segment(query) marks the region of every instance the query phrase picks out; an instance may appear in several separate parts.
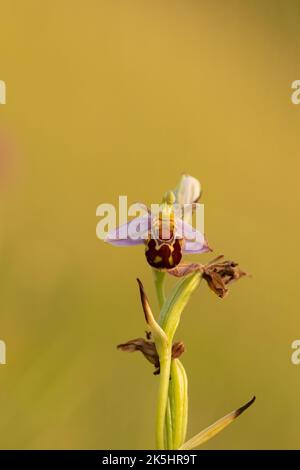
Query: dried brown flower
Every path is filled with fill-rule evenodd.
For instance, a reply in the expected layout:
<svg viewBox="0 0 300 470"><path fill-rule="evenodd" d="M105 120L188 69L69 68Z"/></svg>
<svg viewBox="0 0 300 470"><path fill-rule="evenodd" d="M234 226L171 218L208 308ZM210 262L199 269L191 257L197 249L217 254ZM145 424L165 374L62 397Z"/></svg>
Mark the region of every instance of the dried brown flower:
<svg viewBox="0 0 300 470"><path fill-rule="evenodd" d="M228 292L228 285L246 275L239 267L238 263L229 260L221 261L224 257L222 254L209 263L205 265L197 263L182 263L173 269L168 271L169 274L176 277L183 277L197 271L201 274L203 278L208 284L212 291L216 293L220 298L224 298Z"/></svg>
<svg viewBox="0 0 300 470"><path fill-rule="evenodd" d="M228 292L228 285L246 275L246 273L241 270L236 262L228 260L220 261L223 257L223 255L221 255L202 268L203 272L202 276L207 282L212 291L216 293L220 298L224 298Z"/></svg>
<svg viewBox="0 0 300 470"><path fill-rule="evenodd" d="M138 338L129 341L123 344L120 344L116 347L119 349L126 352L131 352L140 351L149 362L153 364L155 368L154 375L158 375L160 372L160 368L159 357L154 342L147 340L143 338ZM184 346L183 342L175 342L172 347L172 358L174 359L179 358L183 354L184 350Z"/></svg>

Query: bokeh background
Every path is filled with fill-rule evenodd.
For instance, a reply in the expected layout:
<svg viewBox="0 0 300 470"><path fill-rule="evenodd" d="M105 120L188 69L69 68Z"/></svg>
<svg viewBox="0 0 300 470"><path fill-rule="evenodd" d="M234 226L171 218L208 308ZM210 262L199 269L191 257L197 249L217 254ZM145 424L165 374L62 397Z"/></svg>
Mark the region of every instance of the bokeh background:
<svg viewBox="0 0 300 470"><path fill-rule="evenodd" d="M177 337L187 344L183 362L189 374L190 406L189 437L255 395L256 404L229 428L205 445L204 449L300 449L299 433L300 413L300 366L291 365L292 341L300 338L299 305L299 139L300 107L291 104L291 83L300 77L300 8L298 0L231 1L59 0L1 0L0 77L7 84L7 104L0 107L1 160L0 195L0 338L7 344L7 365L0 365L0 449L97 448L153 448L157 380L142 356L125 354L115 350L118 343L143 335L145 328L135 277L142 278L155 311L157 307L150 272L141 247L117 249L96 239L96 207L103 202L117 203L119 195L128 195L129 202L159 202L163 193L176 185L183 171L202 180L206 235L216 254L222 253L235 260L253 276L232 287L229 297L221 301L202 285L185 312Z"/></svg>

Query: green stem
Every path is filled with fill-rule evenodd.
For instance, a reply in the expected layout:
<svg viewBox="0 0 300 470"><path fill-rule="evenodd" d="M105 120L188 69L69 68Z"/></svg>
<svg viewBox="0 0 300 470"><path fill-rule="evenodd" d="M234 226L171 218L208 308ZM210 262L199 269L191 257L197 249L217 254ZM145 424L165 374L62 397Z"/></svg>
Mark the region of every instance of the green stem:
<svg viewBox="0 0 300 470"><path fill-rule="evenodd" d="M153 269L153 274L157 297L160 309L162 309L163 306L165 301L165 293L164 284L166 272L160 271Z"/></svg>
<svg viewBox="0 0 300 470"><path fill-rule="evenodd" d="M164 285L165 283L165 272L156 270L153 269L153 274L155 287L158 301L160 309L161 310L164 304L166 298ZM164 433L166 438L164 447L167 449L171 449L173 440L172 417L170 404L168 396L167 399L165 417L165 426ZM160 414L164 406L164 403L161 403L160 400L165 400L164 392L162 392L162 395L159 394L157 416L157 423L159 422L160 424L156 426L161 426L161 418ZM161 438L157 436L157 446ZM159 431L157 427L157 433L161 434L161 428ZM160 388L165 386L160 383ZM160 375L162 375L162 365Z"/></svg>
<svg viewBox="0 0 300 470"><path fill-rule="evenodd" d="M172 361L172 377L170 385L171 366L172 344L174 335L179 323L181 315L192 294L199 285L200 281L199 273L195 273L181 280L174 288L168 298L164 302L164 273L157 271L154 275L155 284L159 302L161 307L158 323L166 335L166 337L163 342L158 342L157 347L160 363L160 379L158 397L156 421L156 442L158 450L164 450L166 446L178 449L182 444L186 433L188 400L187 399L187 378L182 364L178 361ZM171 417L167 416L167 410L170 406ZM169 440L172 433L172 447ZM167 442L164 440L167 436Z"/></svg>
<svg viewBox="0 0 300 470"><path fill-rule="evenodd" d="M173 434L172 421L172 417L171 402L169 397L168 399L167 408L166 412L165 431L166 438L165 441L165 449L170 450L174 449L173 448Z"/></svg>
<svg viewBox="0 0 300 470"><path fill-rule="evenodd" d="M160 379L159 386L157 407L156 422L156 446L158 450L164 450L164 437L165 423L168 400L168 393L170 377L171 355L171 348L168 344L167 347L164 347L159 356L160 362Z"/></svg>
<svg viewBox="0 0 300 470"><path fill-rule="evenodd" d="M176 330L178 326L180 320L181 314L189 300L192 294L198 287L200 282L200 278L199 273L194 273L187 277L182 279L178 284L176 284L170 295L169 295L160 312L158 323L162 328L165 332L170 342L172 342Z"/></svg>
<svg viewBox="0 0 300 470"><path fill-rule="evenodd" d="M165 383L167 388L172 387L166 398L162 391L159 399L167 401L158 405L166 412L167 403L168 397L170 401L172 421L173 449L178 449L182 443L186 433L187 419L187 408L188 404L187 393L187 379L183 367L179 361L174 364L173 371L170 385L170 373L171 363L170 365L172 343L174 335L180 320L181 315L192 294L199 285L200 281L199 273L195 273L177 283L165 302L161 309L158 322L161 326L166 334L170 350L168 358L167 367L161 359L161 354L159 359L164 366L161 370L162 375L161 380L166 381Z"/></svg>

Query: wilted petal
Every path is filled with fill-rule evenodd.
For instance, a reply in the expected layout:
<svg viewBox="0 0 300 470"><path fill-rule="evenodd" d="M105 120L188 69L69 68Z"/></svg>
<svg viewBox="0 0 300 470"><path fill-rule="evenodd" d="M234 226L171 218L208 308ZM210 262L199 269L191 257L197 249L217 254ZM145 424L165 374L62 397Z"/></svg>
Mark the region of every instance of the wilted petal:
<svg viewBox="0 0 300 470"><path fill-rule="evenodd" d="M169 274L175 277L183 277L192 273L196 271L201 271L201 267L203 266L197 263L182 263L180 264L174 268L167 271L168 273Z"/></svg>
<svg viewBox="0 0 300 470"><path fill-rule="evenodd" d="M140 351L149 362L153 364L156 369L154 373L156 375L160 373L160 367L159 356L154 342L142 338L138 338L129 341L125 343L117 345L117 348L125 352L131 352ZM172 345L172 358L175 359L179 358L183 353L185 349L183 342L177 342Z"/></svg>
<svg viewBox="0 0 300 470"><path fill-rule="evenodd" d="M126 343L118 345L117 348L123 351L127 352L131 352L140 351L149 362L153 364L155 368L159 368L159 359L157 351L154 342L148 341L142 338L138 338L129 341Z"/></svg>
<svg viewBox="0 0 300 470"><path fill-rule="evenodd" d="M127 246L144 244L151 224L151 220L149 214L144 215L136 218L125 224L124 224L110 232L109 232L104 241L109 243L115 246Z"/></svg>
<svg viewBox="0 0 300 470"><path fill-rule="evenodd" d="M181 357L185 350L184 343L180 341L181 342L175 342L172 346L172 359L176 359L180 357Z"/></svg>

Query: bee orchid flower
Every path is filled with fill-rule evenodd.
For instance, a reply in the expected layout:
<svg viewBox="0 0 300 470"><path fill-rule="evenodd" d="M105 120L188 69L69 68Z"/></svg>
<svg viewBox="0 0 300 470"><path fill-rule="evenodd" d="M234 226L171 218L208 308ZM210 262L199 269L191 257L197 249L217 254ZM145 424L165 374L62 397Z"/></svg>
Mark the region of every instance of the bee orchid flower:
<svg viewBox="0 0 300 470"><path fill-rule="evenodd" d="M168 191L164 196L163 201L155 211L151 211L143 206L146 213L133 219L129 222L109 232L104 241L116 246L127 246L144 245L146 258L148 263L151 267L162 271L172 269L178 265L182 258L183 254L190 254L201 253L212 251L208 244L204 235L185 220L183 220L182 213L182 209L187 206L191 207L196 203L200 196L200 183L195 178L188 176L183 176L179 187L174 191Z"/></svg>

